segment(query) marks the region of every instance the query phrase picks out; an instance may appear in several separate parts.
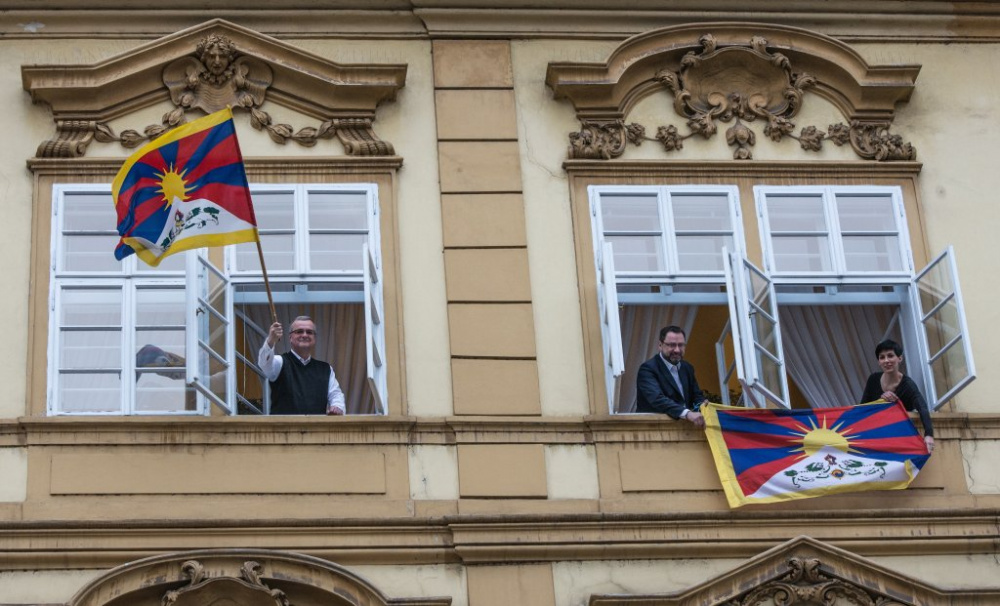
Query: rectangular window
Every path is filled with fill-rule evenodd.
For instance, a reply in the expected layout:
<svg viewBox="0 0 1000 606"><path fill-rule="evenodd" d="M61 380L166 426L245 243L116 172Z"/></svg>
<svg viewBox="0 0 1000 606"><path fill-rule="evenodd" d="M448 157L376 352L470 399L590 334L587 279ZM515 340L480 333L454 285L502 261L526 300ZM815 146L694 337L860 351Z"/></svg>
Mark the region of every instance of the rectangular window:
<svg viewBox="0 0 1000 606"><path fill-rule="evenodd" d="M687 358L695 362L701 387L725 403L736 403L729 393L740 393L746 406L839 406L857 401L868 374L876 368L872 352L877 342L889 337L904 343L908 373L921 385L931 407L938 408L975 377L954 262L950 250L919 274L914 272L900 186L754 186L764 263L763 270L746 258L737 188L716 186L592 186L588 189L597 276L597 303L603 341L604 375L610 412L633 412L636 398L635 377L639 364L655 355L658 329L674 323L689 333ZM718 371L718 383L710 376L713 365Z"/></svg>
<svg viewBox="0 0 1000 606"><path fill-rule="evenodd" d="M663 187L623 186L619 187L591 187L591 199L595 239L612 244L617 277L636 282L662 281L668 277L686 281L722 281L724 275L722 249L743 250L737 191L731 187L707 186Z"/></svg>
<svg viewBox="0 0 1000 606"><path fill-rule="evenodd" d="M766 264L775 279L799 277L814 279L822 277L837 278L842 277L908 280L913 269L905 227L901 193L898 187L793 187L759 186L754 188L760 217Z"/></svg>
<svg viewBox="0 0 1000 606"><path fill-rule="evenodd" d="M256 354L271 321L256 244L242 244L200 253L204 270L188 271L184 254L171 255L153 269L133 255L119 262L112 256L118 237L110 188L105 185L58 185L53 192L48 414L207 414L211 402L232 413L266 413L268 388L256 368ZM384 327L381 322L381 265L377 187L369 184L352 185L292 186L254 185L252 190L265 258L279 315L287 326L295 315L311 315L328 338L316 355L332 362L348 401L348 413L382 413L385 409ZM189 361L201 375L202 392L185 379ZM186 281L198 273L206 279L204 287L190 288ZM191 305L202 306L200 315ZM193 311L194 322L185 315Z"/></svg>

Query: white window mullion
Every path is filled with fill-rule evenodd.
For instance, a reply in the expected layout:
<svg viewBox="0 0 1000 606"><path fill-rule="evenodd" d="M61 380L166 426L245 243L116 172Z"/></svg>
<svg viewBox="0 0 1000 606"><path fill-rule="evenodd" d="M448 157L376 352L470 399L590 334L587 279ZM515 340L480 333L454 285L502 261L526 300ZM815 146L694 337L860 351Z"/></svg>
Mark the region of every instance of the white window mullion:
<svg viewBox="0 0 1000 606"><path fill-rule="evenodd" d="M844 275L848 273L846 262L846 253L843 241L843 234L841 229L838 202L835 190L829 187L823 189L823 203L827 224L829 242L831 248L832 270L835 275Z"/></svg>
<svg viewBox="0 0 1000 606"><path fill-rule="evenodd" d="M677 275L680 269L679 264L678 250L671 192L666 188L660 187L657 194L657 200L660 211L661 246L664 257L664 269L668 275Z"/></svg>
<svg viewBox="0 0 1000 606"><path fill-rule="evenodd" d="M137 318L136 307L137 301L135 280L128 280L123 289L122 332L122 396L122 405L123 415L135 415L136 401L136 389L137 385L135 363L136 322Z"/></svg>
<svg viewBox="0 0 1000 606"><path fill-rule="evenodd" d="M304 275L310 273L311 263L310 257L311 253L308 213L308 189L300 186L295 188L293 207L295 228L299 237L295 238L295 268L297 274Z"/></svg>

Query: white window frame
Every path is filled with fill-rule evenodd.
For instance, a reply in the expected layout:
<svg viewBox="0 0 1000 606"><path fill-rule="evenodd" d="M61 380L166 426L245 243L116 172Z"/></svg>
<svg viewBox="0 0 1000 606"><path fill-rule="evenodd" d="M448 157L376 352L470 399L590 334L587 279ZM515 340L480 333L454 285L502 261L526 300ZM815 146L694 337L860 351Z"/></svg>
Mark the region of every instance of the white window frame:
<svg viewBox="0 0 1000 606"><path fill-rule="evenodd" d="M107 194L110 204L111 184L58 184L53 186L50 251L49 312L48 361L46 410L49 416L112 416L135 415L151 416L176 415L190 416L203 414L202 410L136 411L136 365L135 361L136 341L137 290L148 288L184 289L184 270L171 271L151 268L140 262L135 254L121 260L118 271L69 271L61 266L65 243L62 237L64 230L65 205L67 198L77 194ZM121 374L121 397L118 411L75 412L63 410L58 400L61 378L59 363L63 332L59 317L64 291L73 289L119 289L122 294L120 346L122 364L118 370ZM116 228L112 226L107 230L101 230L100 234L118 238ZM113 253L109 247L108 256Z"/></svg>
<svg viewBox="0 0 1000 606"><path fill-rule="evenodd" d="M209 400L199 391L197 409L190 411L136 411L135 406L136 390L135 363L136 289L161 288L185 289L186 269L171 271L147 266L131 255L122 260L114 271L66 271L62 269L64 205L67 197L76 194L106 194L110 197L110 184L58 184L53 186L50 251L49 316L47 394L47 414L81 416L175 415L189 416L210 414ZM74 412L61 410L58 401L60 369L59 354L62 339L59 312L61 294L67 288L120 289L122 293L121 368L108 370L122 373L122 399L118 410L102 412ZM250 191L293 191L296 197L304 197L309 192L363 191L367 202L368 246L358 252L358 269L315 272L309 269L308 233L305 229L306 218L297 203L295 228L297 251L297 267L292 271L268 272L272 283L293 282L300 284L341 282L358 284L357 291L335 291L315 296L297 289L293 292L275 293L276 302L283 298L299 303L303 294L309 302L353 302L365 305L369 384L382 414L387 414L387 374L385 362L385 337L382 286L382 269L378 186L373 183L353 184L297 184L291 185L253 184ZM219 271L229 280L226 314L232 319L235 285L261 281L261 271L235 271L234 246L227 246L224 252L224 265ZM228 413L235 411L235 364L231 364L227 379L229 402L215 402ZM235 337L230 333L227 337L226 358L231 362L235 360ZM192 354L189 333L185 354L190 364L199 357ZM107 230L101 230L99 234L117 239L117 232L113 225ZM229 322L228 333L235 332L235 323ZM183 256L177 255L167 260L183 261ZM204 253L193 251L186 254L190 257ZM196 370L189 381L200 377ZM260 291L259 295L266 303L266 294ZM201 386L211 382L202 377ZM190 303L188 313L195 313ZM186 289L189 295L197 291Z"/></svg>
<svg viewBox="0 0 1000 606"><path fill-rule="evenodd" d="M765 270L776 282L789 283L797 282L815 284L819 280L832 283L847 280L853 283L908 283L915 271L905 214L901 188L897 186L758 186L753 187L764 255ZM843 234L836 208L836 195L888 195L893 205L892 215L898 240L901 269L895 272L863 271L851 271L847 269L843 241ZM829 239L830 270L805 272L785 271L778 269L775 259L774 243L766 201L768 195L779 196L821 196Z"/></svg>
<svg viewBox="0 0 1000 606"><path fill-rule="evenodd" d="M387 371L385 361L385 346L379 202L377 185L370 183L352 184L250 184L251 192L288 192L293 196L294 230L287 230L294 238L295 263L293 269L274 271L268 268L270 285L294 284L294 290L274 290L273 295L274 303L359 303L365 305L367 376L369 386L381 414L387 414ZM366 235L368 245L358 252L358 270L311 270L310 235L319 231L309 226L308 215L309 195L313 193L335 193L339 192L362 193L366 201L367 229L336 230L351 235ZM215 272L230 282L227 300L229 305L227 351L224 359L229 366L227 397L224 402L208 391L199 390L199 401L207 408L210 401L227 414L234 414L237 409L235 386L235 323L231 320L235 303L267 304L266 292L237 292L240 286L246 284L259 285L263 279L262 271L237 269L235 248L230 246L226 250L224 268L215 268ZM195 385L207 386L211 383L194 359L189 357L188 378ZM339 283L357 285L357 290L346 291L310 290L310 284ZM203 288L193 283L188 289L190 314L200 305L195 296ZM202 313L212 313L202 305Z"/></svg>
<svg viewBox="0 0 1000 606"><path fill-rule="evenodd" d="M620 302L643 305L684 304L727 304L726 293L674 291L674 286L706 284L723 286L726 281L723 249L719 251L720 267L717 271L684 271L679 267L674 217L671 203L673 195L698 194L721 194L726 196L729 207L730 234L735 248L741 256L745 254L745 242L738 187L730 185L592 186L587 187L594 249L594 264L597 274L597 298L602 334L606 394L610 413L616 414L618 385L624 370L624 356L618 307ZM660 246L664 261L664 270L652 272L616 271L612 243L607 241L601 209L601 195L656 196L660 224L649 230L660 232ZM618 284L655 285L659 288L657 293L618 293ZM720 232L724 230L701 230L705 232Z"/></svg>
<svg viewBox="0 0 1000 606"><path fill-rule="evenodd" d="M909 367L911 376L921 387L931 410L937 410L975 379L975 368L953 250L951 246L919 272L915 270L901 187L895 186L874 186L755 186L754 191L767 276L778 286L814 285L826 287L824 292L815 294L777 293L777 304L891 304L900 306L901 330L911 363ZM766 204L766 195L821 195L830 237L832 271L799 272L777 271L775 263L772 236ZM902 267L900 271L849 271L846 267L841 231L835 205L837 194L890 195ZM921 310L919 281L938 263L943 263L954 291L943 295L956 305L958 335L940 352L929 352L928 320L935 310ZM933 366L947 350L960 343L967 371L942 397L937 398ZM853 285L878 285L891 287L891 292L841 292L839 288ZM750 355L744 342L744 360Z"/></svg>

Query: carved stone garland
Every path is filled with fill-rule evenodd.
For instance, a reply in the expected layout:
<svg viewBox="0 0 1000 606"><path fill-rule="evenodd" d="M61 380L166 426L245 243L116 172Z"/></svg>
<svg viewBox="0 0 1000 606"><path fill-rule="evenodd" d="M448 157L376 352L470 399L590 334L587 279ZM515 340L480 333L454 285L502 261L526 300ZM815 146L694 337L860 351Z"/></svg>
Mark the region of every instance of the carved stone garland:
<svg viewBox="0 0 1000 606"><path fill-rule="evenodd" d="M244 109L250 113L250 124L257 130L266 130L273 142L284 144L290 140L307 147L314 146L318 140L337 136L348 155L370 156L394 155L393 145L376 137L371 118L347 118L326 120L317 127L304 127L297 131L289 124L275 123L269 113L261 108L273 79L272 69L264 62L249 56L240 55L230 39L222 35L213 34L199 40L195 55L183 57L168 64L163 71L163 81L176 108L164 115L161 124L148 125L140 132L128 128L117 135L104 123L58 122L59 139L48 142L50 150L39 149L39 157L84 155L72 152L80 146L85 151L91 137L102 143L118 141L126 148L134 148L185 122L185 111L196 108L210 114L230 106L235 110Z"/></svg>
<svg viewBox="0 0 1000 606"><path fill-rule="evenodd" d="M760 585L719 605L720 606L760 606L773 604L783 606L839 606L844 603L854 606L908 606L905 603L836 577L824 571L820 560L816 558L805 558L793 557L788 562L790 572L780 578Z"/></svg>
<svg viewBox="0 0 1000 606"><path fill-rule="evenodd" d="M659 126L653 138L645 136L645 126L635 123L625 124L623 120L581 120L581 130L570 134L569 157L586 159L611 159L622 155L628 142L638 146L645 140L658 140L668 153L683 149L683 141L696 135L710 140L718 130L716 122L735 123L725 131L727 144L735 149L732 157L737 160L751 160L757 135L743 122L766 121L763 133L774 142L780 142L786 137L797 140L804 151L820 151L826 139L838 146L849 144L859 157L878 161L913 160L916 156L915 148L898 135L889 134L889 121L851 121L849 126L842 123L829 125L824 131L814 126L803 127L798 136L793 134L796 125L792 120L801 108L805 91L815 85L816 79L807 73L793 73L789 58L779 53L768 53L766 39L759 36L752 37L748 46L731 46L719 48L712 34L705 34L698 39L703 49L700 54L690 51L681 59L679 72L661 68L654 79L674 95L674 111L687 120L688 134L682 134L675 125Z"/></svg>
<svg viewBox="0 0 1000 606"><path fill-rule="evenodd" d="M182 572L189 578L189 584L179 589L166 592L161 599L162 606L201 606L218 603L241 604L245 606L292 606L282 590L269 588L259 577L263 567L256 561L247 561L241 566L241 578L227 577L208 577L205 573L204 566L196 560L188 560L182 564Z"/></svg>

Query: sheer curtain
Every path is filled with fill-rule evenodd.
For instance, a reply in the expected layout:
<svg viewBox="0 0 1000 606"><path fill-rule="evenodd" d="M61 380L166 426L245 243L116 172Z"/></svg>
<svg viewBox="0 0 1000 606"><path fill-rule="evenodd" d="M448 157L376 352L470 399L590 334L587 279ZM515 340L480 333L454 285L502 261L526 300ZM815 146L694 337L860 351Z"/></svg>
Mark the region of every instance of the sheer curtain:
<svg viewBox="0 0 1000 606"><path fill-rule="evenodd" d="M284 304L275 306L277 315L285 330L286 338L275 347L278 354L288 351L287 337L291 323L298 316L310 316L315 323L317 330L317 343L315 357L331 364L345 396L347 414L378 414L367 381L366 329L364 319L364 306L360 303L342 303L338 304ZM245 311L250 319L266 331L271 323L269 307L261 305L246 306ZM254 336L247 339L247 350L254 360L262 343Z"/></svg>
<svg viewBox="0 0 1000 606"><path fill-rule="evenodd" d="M813 408L841 406L857 403L868 375L875 370L874 346L885 338L896 338L895 307L867 305L823 306L785 306L780 309L783 348L789 375Z"/></svg>
<svg viewBox="0 0 1000 606"><path fill-rule="evenodd" d="M679 326L689 335L698 311L698 306L673 305L669 306L637 305L622 305L620 309L620 316L623 350L625 357L625 370L619 381L618 413L636 412L636 374L640 365L656 353L659 331L666 326L673 325Z"/></svg>

